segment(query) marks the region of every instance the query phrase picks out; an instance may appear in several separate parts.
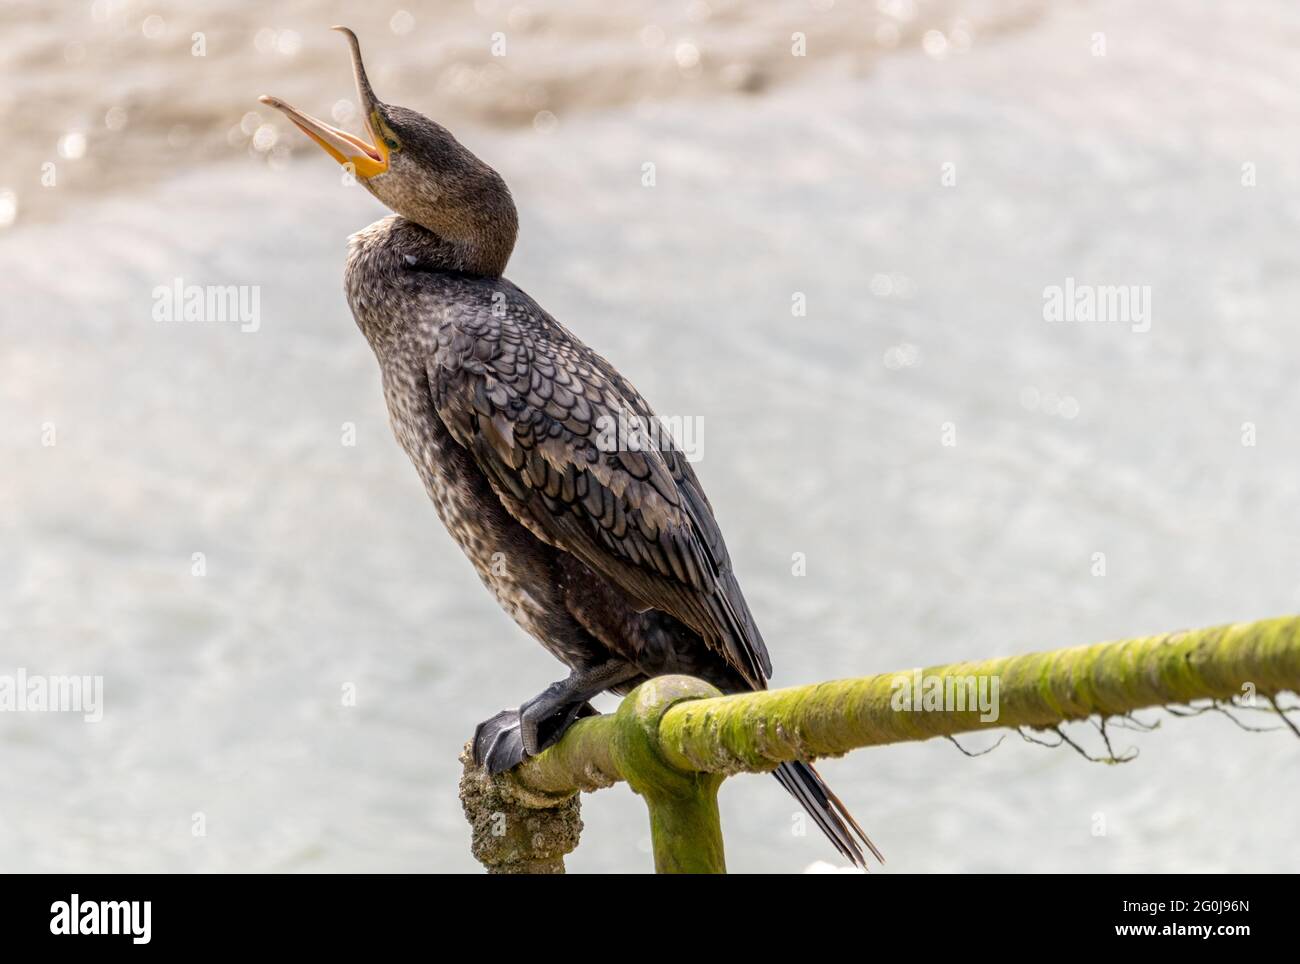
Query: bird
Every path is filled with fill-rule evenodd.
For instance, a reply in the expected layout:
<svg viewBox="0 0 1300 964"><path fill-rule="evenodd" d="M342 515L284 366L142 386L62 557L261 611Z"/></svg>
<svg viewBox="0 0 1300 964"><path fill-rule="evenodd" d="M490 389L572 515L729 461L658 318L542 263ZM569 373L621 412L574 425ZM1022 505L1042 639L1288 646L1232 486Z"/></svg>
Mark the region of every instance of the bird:
<svg viewBox="0 0 1300 964"><path fill-rule="evenodd" d="M380 101L369 82L356 33L336 26L348 42L359 108L368 139L345 132L269 95L259 100L282 113L393 213L350 236L343 285L355 321L375 354L394 435L414 465L443 523L501 607L569 670L567 676L513 709L503 710L478 725L472 744L474 761L495 775L554 744L576 720L596 713L589 700L603 692L624 695L649 678L667 674L694 675L728 694L765 689L773 670L768 650L741 589L713 510L690 462L662 433L650 445L640 427L652 424L656 414L630 381L503 275L519 234L516 205L504 179L442 126L419 112ZM884 860L861 827L808 761L780 763L774 774L846 859L864 868L864 848Z"/></svg>

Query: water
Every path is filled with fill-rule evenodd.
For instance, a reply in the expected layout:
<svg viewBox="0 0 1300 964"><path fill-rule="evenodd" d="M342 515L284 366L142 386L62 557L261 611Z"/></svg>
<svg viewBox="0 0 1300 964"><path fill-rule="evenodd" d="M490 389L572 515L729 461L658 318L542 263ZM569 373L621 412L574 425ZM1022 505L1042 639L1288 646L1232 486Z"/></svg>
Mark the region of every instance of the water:
<svg viewBox="0 0 1300 964"><path fill-rule="evenodd" d="M1247 17L1208 3L1091 4L1031 18L937 58L910 44L865 70L836 59L747 97L710 89L662 96L649 105L575 104L553 129L470 118L456 132L507 177L521 208L522 232L509 276L623 370L662 413L705 416L703 477L774 659L780 685L1283 614L1300 604L1300 548L1289 528L1300 477L1293 378L1300 172L1295 165L1300 72L1286 42L1300 21L1284 4L1257 4ZM101 178L29 205L0 237L0 438L6 470L0 512L0 672L103 673L107 713L99 725L53 714L0 714L0 867L9 870L475 870L455 792L458 749L479 719L538 691L561 669L496 608L442 529L387 426L374 361L343 304L340 276L346 235L384 212L306 148L276 162L242 145L168 169ZM1009 738L992 754L970 760L945 741L866 750L822 768L898 870L1292 870L1295 741L1285 734L1249 734L1213 714L1117 737L1139 760L1112 768ZM732 870L798 870L832 853L821 839L791 834L794 806L767 777L737 777L721 794ZM574 871L649 869L643 806L622 786L587 798ZM1042 321L1042 289L1066 280L1151 286L1152 328ZM260 285L261 327L154 322L152 290L178 277L189 283ZM258 61L257 86L314 108L349 93L340 43L320 94L283 84L296 60ZM435 99L413 91L401 101L432 112ZM791 317L792 293L806 294L807 317ZM641 187L643 162L656 164L656 187ZM956 447L940 445L942 423L955 424ZM31 10L31 36L56 36ZM806 555L807 576L791 576L793 553ZM1088 50L1097 31L1108 38L1105 58ZM1242 187L1242 164L1255 164L1257 186ZM1257 445L1242 446L1242 423L1256 425Z"/></svg>

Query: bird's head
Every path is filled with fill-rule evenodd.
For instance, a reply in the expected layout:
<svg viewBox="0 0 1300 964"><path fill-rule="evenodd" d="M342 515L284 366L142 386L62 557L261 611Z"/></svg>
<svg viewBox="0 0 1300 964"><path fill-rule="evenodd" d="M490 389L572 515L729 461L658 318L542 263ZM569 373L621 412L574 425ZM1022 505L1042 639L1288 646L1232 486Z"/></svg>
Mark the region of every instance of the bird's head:
<svg viewBox="0 0 1300 964"><path fill-rule="evenodd" d="M502 274L514 245L517 229L517 213L509 191L501 176L462 145L445 128L416 111L380 102L369 84L356 35L347 27L336 27L349 41L359 104L369 141L331 126L274 97L264 95L260 100L283 113L391 210L429 230L457 251L457 262L467 271L495 276Z"/></svg>

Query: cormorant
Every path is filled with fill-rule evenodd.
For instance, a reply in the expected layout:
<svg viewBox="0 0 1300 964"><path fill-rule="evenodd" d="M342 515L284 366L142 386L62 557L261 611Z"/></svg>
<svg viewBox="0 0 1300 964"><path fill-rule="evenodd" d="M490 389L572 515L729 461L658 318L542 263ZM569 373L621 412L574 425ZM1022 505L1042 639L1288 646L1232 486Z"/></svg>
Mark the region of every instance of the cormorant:
<svg viewBox="0 0 1300 964"><path fill-rule="evenodd" d="M360 109L371 144L266 95L260 100L284 113L394 213L351 236L344 285L355 320L376 354L394 434L413 462L442 520L504 610L571 670L567 678L478 726L473 753L492 773L505 770L554 742L576 718L596 712L587 701L604 690L623 695L649 677L676 672L702 678L727 693L764 689L772 670L767 649L740 589L712 509L690 464L672 443L608 445L610 425L644 425L654 417L650 406L621 374L502 275L517 238L517 211L504 180L437 123L412 110L379 102L370 86L354 32L338 27L349 41ZM774 773L847 859L863 865L861 843L880 856L847 810L808 763L781 764Z"/></svg>

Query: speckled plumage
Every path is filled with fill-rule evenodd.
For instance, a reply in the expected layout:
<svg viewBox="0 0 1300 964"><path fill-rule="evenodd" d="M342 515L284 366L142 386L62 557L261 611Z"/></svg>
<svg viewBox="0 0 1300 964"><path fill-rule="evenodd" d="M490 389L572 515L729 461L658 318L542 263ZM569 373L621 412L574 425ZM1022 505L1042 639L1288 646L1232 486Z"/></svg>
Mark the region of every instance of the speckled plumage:
<svg viewBox="0 0 1300 964"><path fill-rule="evenodd" d="M345 279L349 303L380 364L394 432L419 473L445 525L503 608L567 666L582 670L616 655L641 670L637 679L672 672L692 673L730 691L762 687L770 669L766 649L736 581L713 514L690 465L676 449L606 452L597 444L603 418L652 415L650 407L625 379L509 281L443 270L444 246L425 229L396 215L373 225L352 237Z"/></svg>

